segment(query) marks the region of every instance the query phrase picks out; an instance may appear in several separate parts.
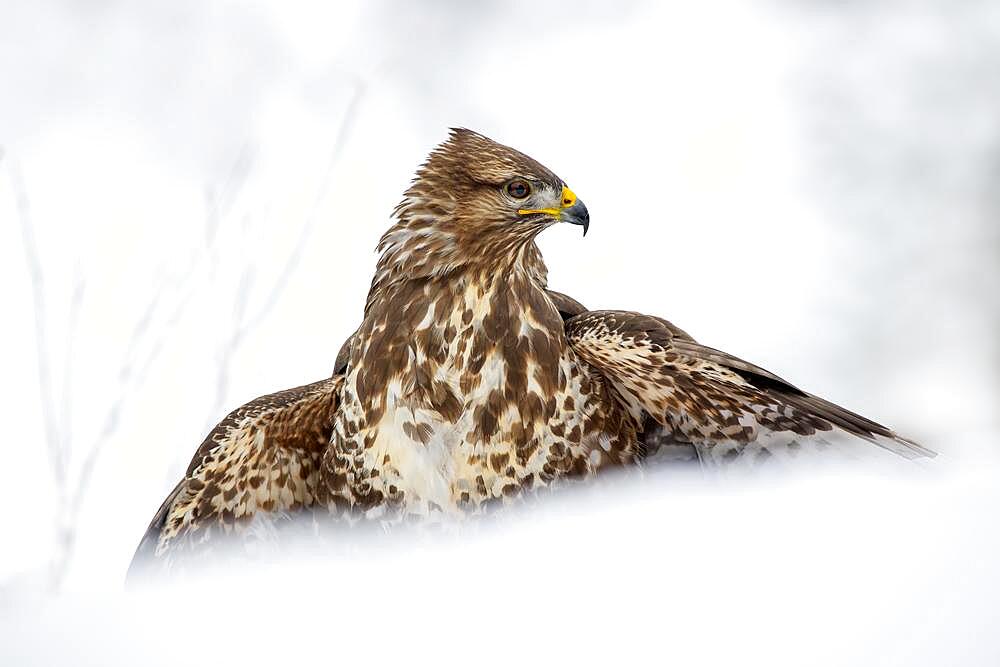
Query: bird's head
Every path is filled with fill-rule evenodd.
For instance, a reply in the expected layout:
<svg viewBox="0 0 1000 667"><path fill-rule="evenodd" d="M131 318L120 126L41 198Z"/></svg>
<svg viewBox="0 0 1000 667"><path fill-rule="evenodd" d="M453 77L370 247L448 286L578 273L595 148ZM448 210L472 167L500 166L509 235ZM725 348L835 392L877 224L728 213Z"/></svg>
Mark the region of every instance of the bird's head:
<svg viewBox="0 0 1000 667"><path fill-rule="evenodd" d="M583 203L557 175L527 155L467 129L453 129L448 139L434 150L417 174L397 212L400 220L434 217L448 220L456 233L468 233L497 241L506 240L531 239L542 230L558 222L582 225L585 235L589 227L589 213Z"/></svg>

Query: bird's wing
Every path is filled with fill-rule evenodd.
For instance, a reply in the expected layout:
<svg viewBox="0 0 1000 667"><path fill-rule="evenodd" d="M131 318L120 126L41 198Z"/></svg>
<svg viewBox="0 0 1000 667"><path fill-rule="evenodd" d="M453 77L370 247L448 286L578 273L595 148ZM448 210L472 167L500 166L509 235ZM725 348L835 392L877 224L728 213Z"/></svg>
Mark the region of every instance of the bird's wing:
<svg viewBox="0 0 1000 667"><path fill-rule="evenodd" d="M766 458L776 454L786 454L810 442L826 442L825 436L841 432L864 439L910 459L934 453L896 434L892 430L823 399L803 391L763 368L701 344L663 319L622 311L593 311L578 315L566 322L567 339L578 355L610 381L635 419L642 425L648 416L677 441L694 444L702 461L721 462L738 458Z"/></svg>
<svg viewBox="0 0 1000 667"><path fill-rule="evenodd" d="M582 304L568 295L553 290L545 289L546 294L558 310L564 321L587 311L587 308Z"/></svg>
<svg viewBox="0 0 1000 667"><path fill-rule="evenodd" d="M171 553L205 543L214 535L237 533L259 515L283 516L314 503L322 453L328 443L343 376L339 375L326 380L260 397L231 412L206 438L195 454L184 477L167 498L155 515L137 549L130 570L130 575L154 562L170 558Z"/></svg>
<svg viewBox="0 0 1000 667"><path fill-rule="evenodd" d="M333 376L346 374L346 370L349 362L353 344L357 333L356 329L344 342L339 350L335 360Z"/></svg>

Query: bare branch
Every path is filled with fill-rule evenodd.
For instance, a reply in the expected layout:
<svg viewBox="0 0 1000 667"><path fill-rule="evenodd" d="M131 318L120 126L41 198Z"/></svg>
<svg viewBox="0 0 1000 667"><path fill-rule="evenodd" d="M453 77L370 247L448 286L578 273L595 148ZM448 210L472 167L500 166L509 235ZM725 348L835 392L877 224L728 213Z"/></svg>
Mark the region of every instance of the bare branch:
<svg viewBox="0 0 1000 667"><path fill-rule="evenodd" d="M253 264L248 264L244 269L236 297L235 317L230 335L222 342L218 355L218 367L216 377L216 392L206 419L205 431L211 430L218 421L224 409L229 395L230 373L232 362L239 347L250 333L269 315L278 302L296 268L319 219L319 210L330 188L334 171L338 164L351 129L365 89L362 80L354 80L354 90L338 129L324 174L308 215L299 230L293 248L286 257L260 308L250 316L245 316L251 291L251 282L247 279L253 275ZM219 224L216 218L212 224ZM212 209L217 214L219 209Z"/></svg>
<svg viewBox="0 0 1000 667"><path fill-rule="evenodd" d="M362 80L356 80L354 92L349 102L337 133L324 176L309 213L299 232L295 245L287 258L272 288L259 311L248 321L242 325L243 329L250 330L256 327L270 312L277 303L287 284L290 277L298 263L317 222L319 209L329 190L333 173L340 159L347 138L353 125L357 110L365 89Z"/></svg>
<svg viewBox="0 0 1000 667"><path fill-rule="evenodd" d="M244 187L253 157L249 147L244 147L219 189L206 190L205 243L193 251L182 272L157 281L131 331L117 371L117 387L110 397L98 432L85 450L76 451L73 441L75 348L87 282L78 267L75 272L69 304L64 365L61 369L61 387L55 388L43 266L22 174L12 166L11 176L32 292L40 395L47 450L58 495L56 523L57 550L50 564L50 586L58 588L68 568L74 550L80 512L98 460L118 429L128 400L135 395L198 291L195 277L205 265L212 274L220 264L217 260L220 226ZM336 137L331 157L314 203L260 308L251 314L250 307L257 274L253 258L245 257L233 305L232 323L220 349L213 414L222 409L227 396L233 359L250 332L268 315L279 300L315 228L320 207L328 191L333 173L349 131L364 87L358 81ZM72 464L80 453L84 457L78 470ZM6 156L0 146L0 161Z"/></svg>
<svg viewBox="0 0 1000 667"><path fill-rule="evenodd" d="M166 281L155 290L132 331L125 356L118 374L119 385L112 402L106 413L101 430L88 449L80 470L71 498L72 516L76 516L88 487L96 463L105 446L117 429L124 406L128 399L133 396L135 387L144 380L150 367L161 352L165 343L176 324L181 318L195 292L193 284L184 290L170 316L157 330L144 356L139 357L138 351L149 336L151 324L162 300L169 287L183 287L195 273L197 262L190 262L184 273L175 281Z"/></svg>
<svg viewBox="0 0 1000 667"><path fill-rule="evenodd" d="M61 391L61 410L59 423L64 459L68 461L73 445L72 421L73 417L73 379L75 367L75 359L74 350L79 324L79 318L85 290L86 282L78 263L74 268L74 284L69 309L69 321L66 335L64 364Z"/></svg>
<svg viewBox="0 0 1000 667"><path fill-rule="evenodd" d="M66 474L66 459L60 439L52 380L51 361L49 354L44 277L36 240L33 222L31 218L29 201L21 173L16 164L10 164L10 174L21 228L23 244L32 292L37 364L42 412L46 443L55 480L60 493L65 492Z"/></svg>

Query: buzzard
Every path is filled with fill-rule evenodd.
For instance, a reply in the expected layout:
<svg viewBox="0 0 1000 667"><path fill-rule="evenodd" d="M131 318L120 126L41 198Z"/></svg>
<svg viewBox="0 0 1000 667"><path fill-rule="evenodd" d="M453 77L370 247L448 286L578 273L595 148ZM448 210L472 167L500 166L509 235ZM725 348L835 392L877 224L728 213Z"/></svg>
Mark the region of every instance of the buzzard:
<svg viewBox="0 0 1000 667"><path fill-rule="evenodd" d="M419 169L378 246L380 256L359 327L339 351L332 377L256 399L232 412L204 439L183 478L160 507L139 546L134 562L169 564L181 554L196 552L221 535L253 533L303 511L350 521L460 516L566 479L591 477L606 469L639 464L670 448L688 448L704 466L792 457L802 449L842 439L863 439L909 458L933 454L886 427L800 389L763 368L702 344L665 319L627 311L590 311L570 297L548 289L547 272L534 238L557 222L582 226L585 235L590 222L587 208L562 179L530 157L469 130L455 129Z"/></svg>

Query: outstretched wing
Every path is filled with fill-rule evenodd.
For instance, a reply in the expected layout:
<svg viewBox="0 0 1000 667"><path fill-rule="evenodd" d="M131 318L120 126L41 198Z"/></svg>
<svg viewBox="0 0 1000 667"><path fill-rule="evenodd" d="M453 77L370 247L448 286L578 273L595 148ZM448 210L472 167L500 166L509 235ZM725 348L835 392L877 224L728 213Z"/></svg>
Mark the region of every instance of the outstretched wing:
<svg viewBox="0 0 1000 667"><path fill-rule="evenodd" d="M158 561L167 562L180 552L193 550L213 537L243 531L256 519L264 517L273 520L313 504L322 453L328 443L343 376L339 375L326 380L260 397L230 413L206 438L195 454L184 477L158 510L138 547L129 574Z"/></svg>
<svg viewBox="0 0 1000 667"><path fill-rule="evenodd" d="M888 428L802 390L766 370L725 353L700 344L665 320L626 311L591 311L566 321L567 338L576 353L610 381L634 418L642 425L651 418L677 442L694 444L702 461L720 462L740 458L763 458L792 451L806 443L825 441L824 434L838 431L861 438L908 458L933 455L931 451L901 437Z"/></svg>

